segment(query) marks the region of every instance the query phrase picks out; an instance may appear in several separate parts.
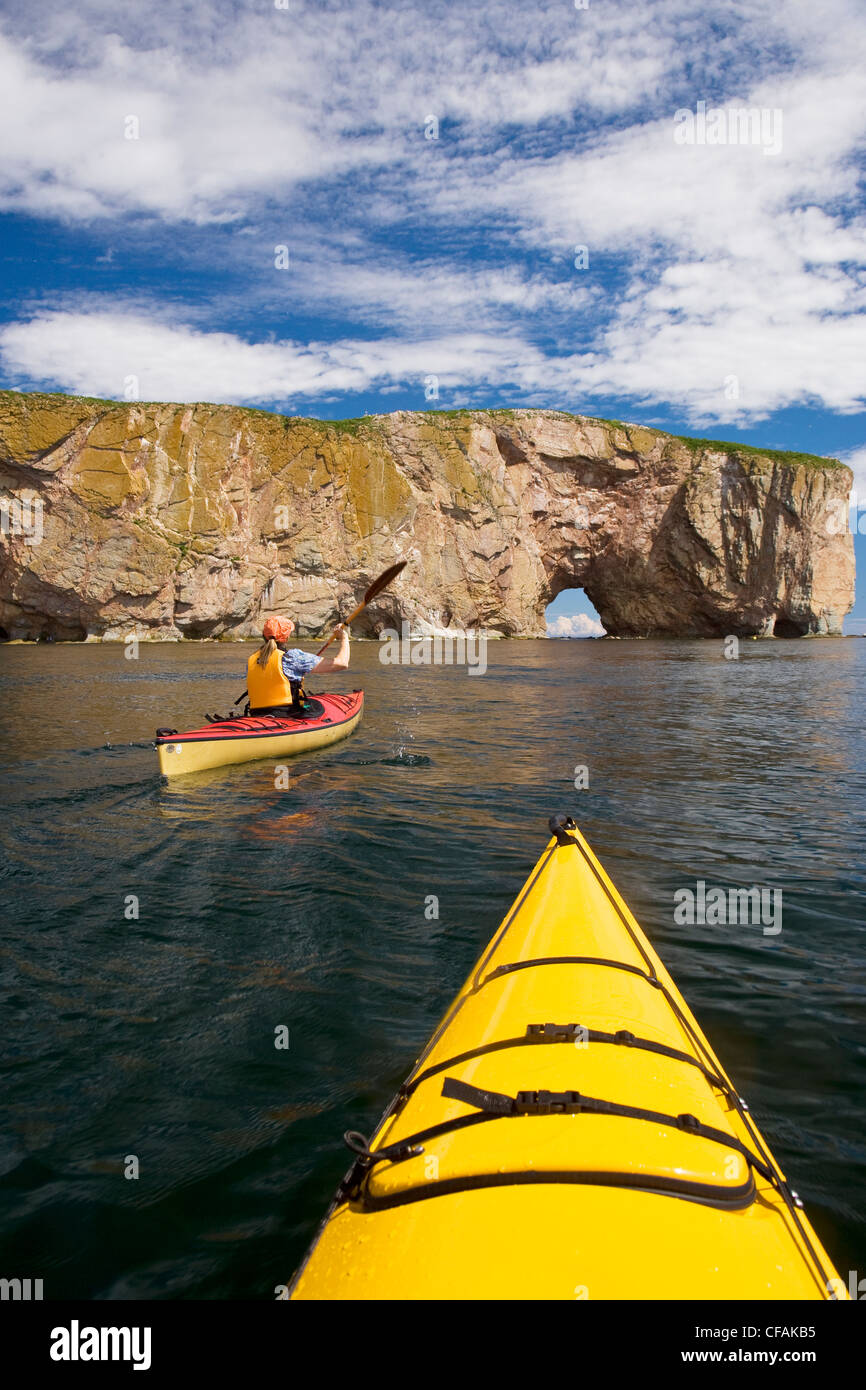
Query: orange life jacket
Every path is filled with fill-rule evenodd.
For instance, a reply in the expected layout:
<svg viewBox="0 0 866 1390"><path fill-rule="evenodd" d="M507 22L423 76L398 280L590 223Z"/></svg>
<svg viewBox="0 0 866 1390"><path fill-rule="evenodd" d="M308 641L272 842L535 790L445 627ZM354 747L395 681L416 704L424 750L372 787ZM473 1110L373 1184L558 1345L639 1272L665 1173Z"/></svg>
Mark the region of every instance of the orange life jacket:
<svg viewBox="0 0 866 1390"><path fill-rule="evenodd" d="M278 647L271 655L264 667L259 665L257 653L249 658L247 684L249 703L252 709L293 704L292 684L285 676L282 669L282 652ZM304 698L303 686L301 684L300 699Z"/></svg>

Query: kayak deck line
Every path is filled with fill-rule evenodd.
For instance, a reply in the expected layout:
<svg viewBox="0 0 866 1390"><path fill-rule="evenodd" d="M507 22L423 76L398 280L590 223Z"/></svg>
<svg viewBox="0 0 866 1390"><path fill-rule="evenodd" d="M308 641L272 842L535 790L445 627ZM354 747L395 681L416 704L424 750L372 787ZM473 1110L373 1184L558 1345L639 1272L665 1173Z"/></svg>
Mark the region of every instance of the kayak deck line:
<svg viewBox="0 0 866 1390"><path fill-rule="evenodd" d="M553 837L469 978L368 1141L354 1131L344 1137L355 1158L290 1289L290 1298L569 1297L572 1253L578 1249L592 1297L637 1298L624 1268L641 1259L667 1298L838 1298L838 1277L787 1180L670 976L570 817L551 819ZM570 1015L585 1018L586 1024L525 1022ZM467 1257L456 1274L453 1253L463 1244Z"/></svg>

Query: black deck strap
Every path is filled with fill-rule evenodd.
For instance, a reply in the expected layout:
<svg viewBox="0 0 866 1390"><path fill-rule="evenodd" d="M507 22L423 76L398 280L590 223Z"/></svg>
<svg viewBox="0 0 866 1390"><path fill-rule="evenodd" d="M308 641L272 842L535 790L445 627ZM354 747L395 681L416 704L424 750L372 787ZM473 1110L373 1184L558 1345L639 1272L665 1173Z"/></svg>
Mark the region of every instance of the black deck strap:
<svg viewBox="0 0 866 1390"><path fill-rule="evenodd" d="M611 959L585 956L555 956L553 957L532 958L525 960L506 963L497 967L486 976L482 983L486 984L500 976L536 966L571 964L593 965L620 969L636 975L654 987L663 991L667 997L668 992L662 982L657 976L650 974L637 965Z"/></svg>
<svg viewBox="0 0 866 1390"><path fill-rule="evenodd" d="M404 1103L423 1082L435 1075L464 1063L495 1052L523 1046L562 1044L574 1045L579 1041L623 1046L659 1055L693 1066L703 1074L710 1085L733 1099L733 1093L727 1082L701 1062L697 1057L665 1044L637 1036L626 1030L613 1033L589 1028L577 1023L561 1024L528 1024L525 1035L498 1040L450 1057L420 1072L406 1081L398 1093L399 1100Z"/></svg>
<svg viewBox="0 0 866 1390"><path fill-rule="evenodd" d="M504 1094L479 1088L455 1078L448 1077L444 1082L441 1094L444 1098L455 1099L491 1115L503 1116L516 1114L514 1099Z"/></svg>
<svg viewBox="0 0 866 1390"><path fill-rule="evenodd" d="M606 1170L547 1170L534 1167L526 1170L487 1172L451 1179L428 1181L377 1196L364 1185L340 1189L339 1200L355 1201L365 1213L375 1213L447 1195L511 1186L552 1184L615 1187L660 1196L683 1198L726 1211L744 1210L756 1199L754 1179L750 1171L747 1181L738 1188L724 1187L664 1176L648 1177L644 1174Z"/></svg>
<svg viewBox="0 0 866 1390"><path fill-rule="evenodd" d="M779 1185L773 1171L734 1135L702 1123L693 1115L686 1113L676 1116L588 1096L575 1092L521 1091L514 1097L484 1090L453 1078L445 1078L441 1096L473 1106L493 1119L505 1116L523 1116L561 1114L594 1114L640 1120L676 1128L740 1152L750 1165L775 1186ZM411 1144L416 1137L402 1142Z"/></svg>
<svg viewBox="0 0 866 1390"><path fill-rule="evenodd" d="M576 847L577 841L567 832L577 828L576 823L570 815L559 814L550 818L548 823L551 834L555 836L558 846L564 847L568 846Z"/></svg>

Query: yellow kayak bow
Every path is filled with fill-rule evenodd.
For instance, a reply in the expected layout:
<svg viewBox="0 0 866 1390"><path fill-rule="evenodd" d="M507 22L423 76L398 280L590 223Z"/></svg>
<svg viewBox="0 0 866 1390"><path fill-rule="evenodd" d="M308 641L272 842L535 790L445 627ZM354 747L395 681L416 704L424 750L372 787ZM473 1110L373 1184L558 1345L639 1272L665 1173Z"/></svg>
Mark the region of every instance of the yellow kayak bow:
<svg viewBox="0 0 866 1390"><path fill-rule="evenodd" d="M551 821L553 836L511 909L368 1143L357 1133L345 1137L357 1156L289 1292L293 1299L846 1299L846 1290L755 1123L667 971L573 821L561 816Z"/></svg>

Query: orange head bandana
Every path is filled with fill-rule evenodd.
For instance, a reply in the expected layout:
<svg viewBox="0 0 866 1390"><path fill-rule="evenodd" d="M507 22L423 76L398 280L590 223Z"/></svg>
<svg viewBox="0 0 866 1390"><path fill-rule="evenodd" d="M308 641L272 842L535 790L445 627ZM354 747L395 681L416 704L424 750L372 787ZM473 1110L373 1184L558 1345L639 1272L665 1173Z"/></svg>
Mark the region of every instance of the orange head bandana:
<svg viewBox="0 0 866 1390"><path fill-rule="evenodd" d="M264 624L262 636L266 639L272 639L279 643L288 641L295 627L290 620L280 617L267 618Z"/></svg>

